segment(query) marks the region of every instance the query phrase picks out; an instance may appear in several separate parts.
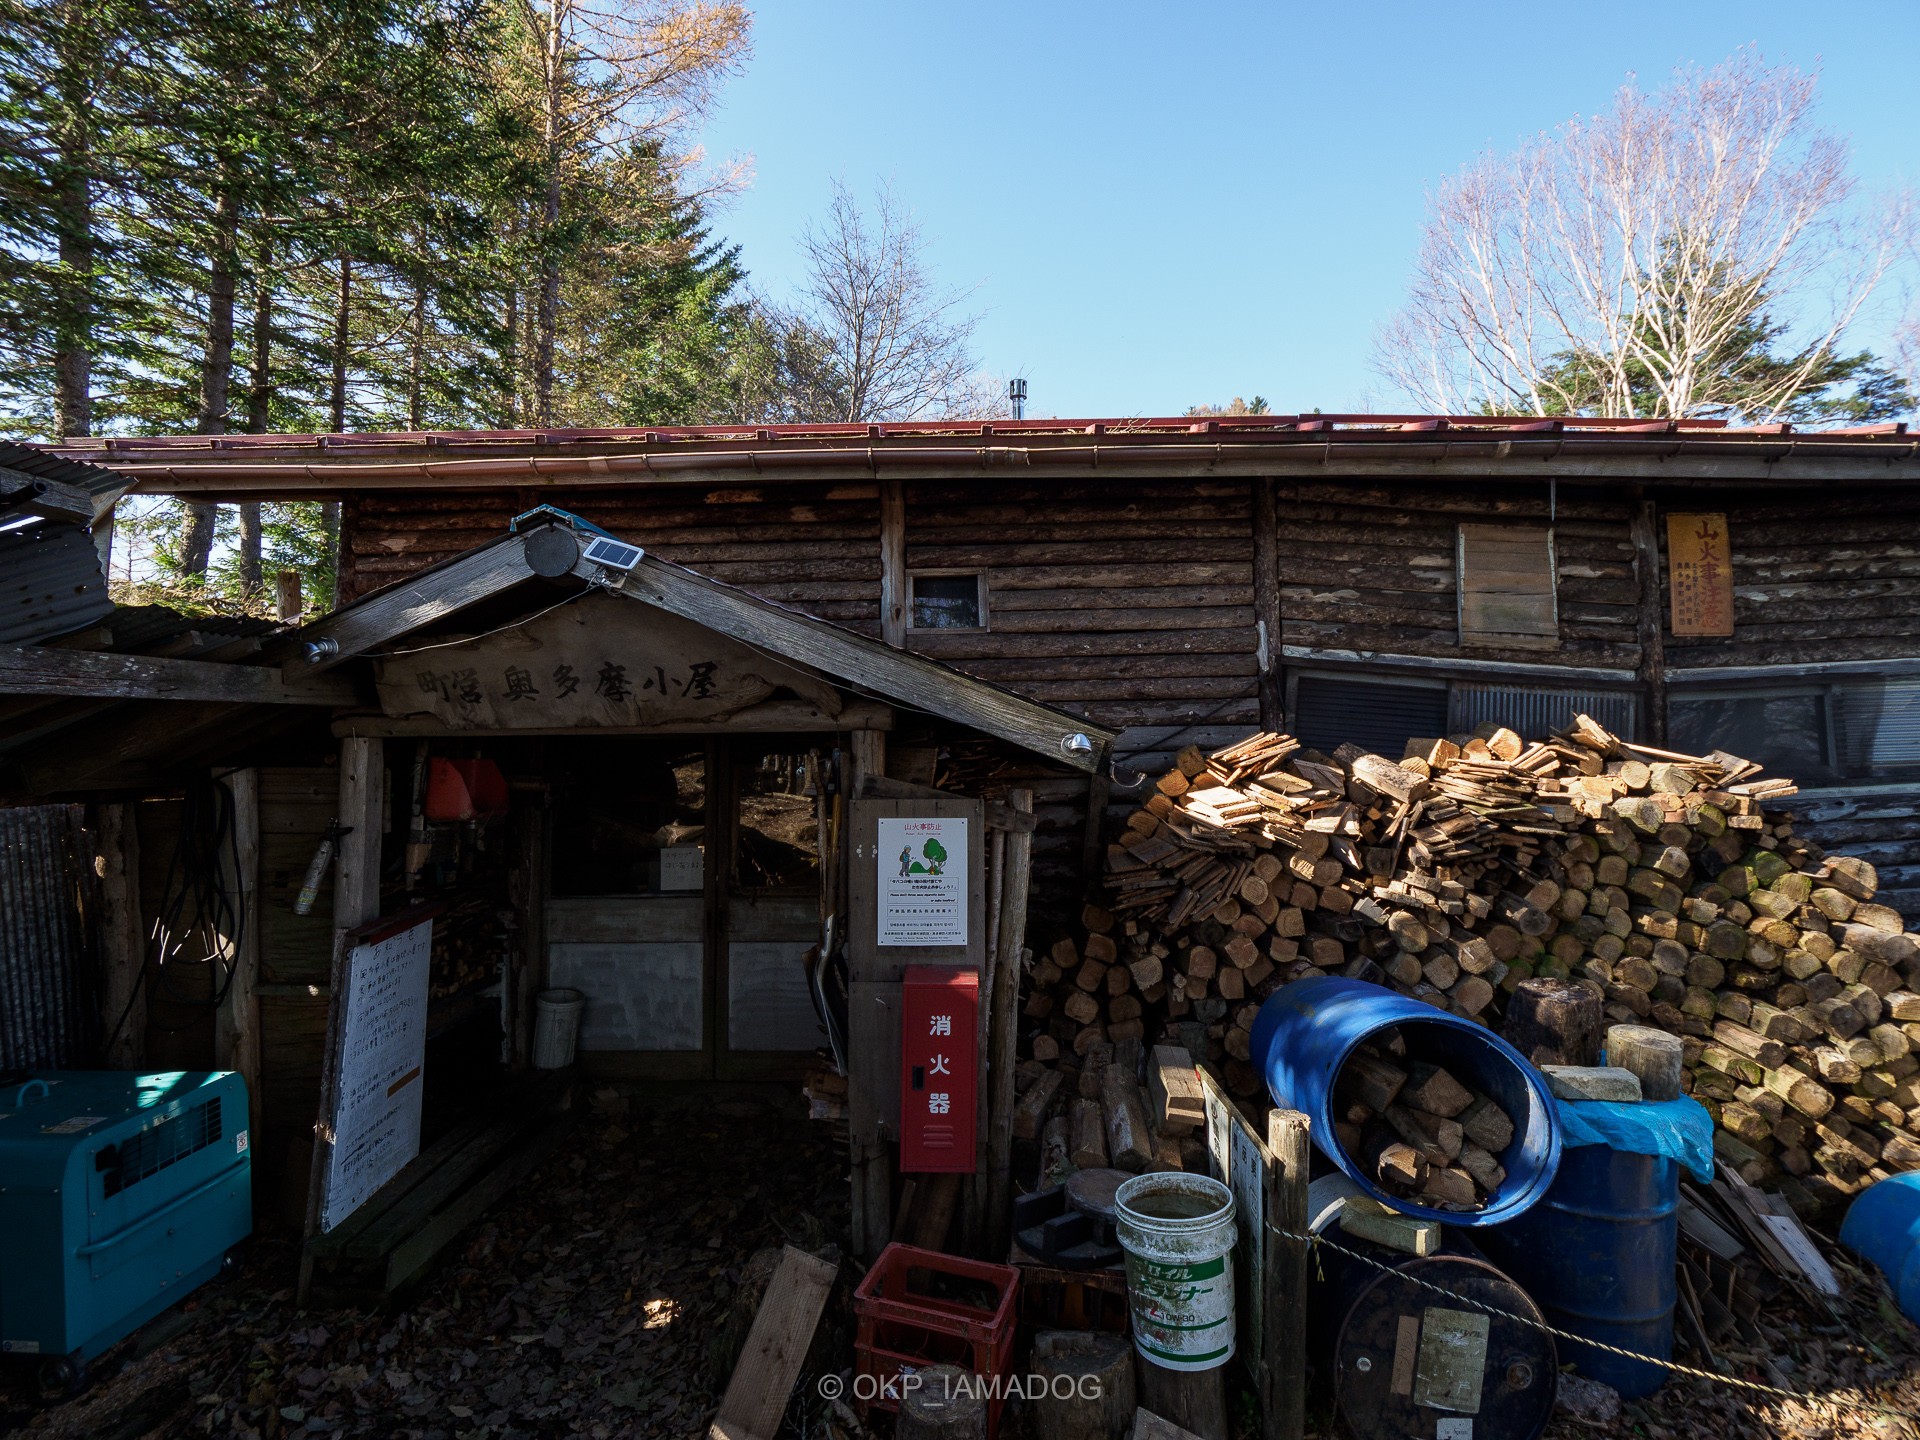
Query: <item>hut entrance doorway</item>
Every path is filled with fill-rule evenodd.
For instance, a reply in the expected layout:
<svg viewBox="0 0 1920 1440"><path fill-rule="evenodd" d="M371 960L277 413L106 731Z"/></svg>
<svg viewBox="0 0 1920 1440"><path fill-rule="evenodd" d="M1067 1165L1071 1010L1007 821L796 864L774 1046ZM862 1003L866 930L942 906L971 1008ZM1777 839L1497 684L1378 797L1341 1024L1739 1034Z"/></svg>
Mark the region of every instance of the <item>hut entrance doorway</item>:
<svg viewBox="0 0 1920 1440"><path fill-rule="evenodd" d="M665 1078L751 1079L795 1077L825 1038L811 1001L806 960L822 930L819 775L832 745L830 736L714 735L551 740L549 756L553 792L544 919L547 985L577 989L587 997L580 1037L581 1063L604 1073Z"/></svg>

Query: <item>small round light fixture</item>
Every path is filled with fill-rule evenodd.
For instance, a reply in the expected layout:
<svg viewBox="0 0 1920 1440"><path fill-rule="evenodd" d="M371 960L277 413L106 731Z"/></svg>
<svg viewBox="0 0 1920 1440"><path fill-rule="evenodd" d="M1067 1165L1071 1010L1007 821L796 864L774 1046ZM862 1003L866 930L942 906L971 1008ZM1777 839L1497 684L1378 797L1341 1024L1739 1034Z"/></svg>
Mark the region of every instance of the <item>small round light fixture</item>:
<svg viewBox="0 0 1920 1440"><path fill-rule="evenodd" d="M308 664L317 664L340 655L340 646L338 640L331 635L304 642L305 657Z"/></svg>
<svg viewBox="0 0 1920 1440"><path fill-rule="evenodd" d="M1068 755L1078 757L1091 756L1094 751L1094 746L1089 736L1078 731L1064 737L1061 742L1061 748Z"/></svg>

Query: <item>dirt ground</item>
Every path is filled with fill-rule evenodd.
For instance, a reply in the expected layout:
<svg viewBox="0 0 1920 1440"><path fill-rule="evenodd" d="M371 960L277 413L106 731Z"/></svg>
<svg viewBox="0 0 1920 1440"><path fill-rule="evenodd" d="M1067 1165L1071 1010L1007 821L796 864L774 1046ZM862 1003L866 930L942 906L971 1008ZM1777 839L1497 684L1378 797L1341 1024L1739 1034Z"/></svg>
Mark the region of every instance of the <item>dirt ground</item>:
<svg viewBox="0 0 1920 1440"><path fill-rule="evenodd" d="M665 1437L703 1435L727 1376L712 1363L712 1347L745 1336L730 1304L754 1252L790 1240L811 1249L845 1238L848 1192L844 1157L835 1155L824 1127L809 1123L796 1086L594 1092L573 1134L547 1163L457 1244L406 1309L387 1315L294 1309L295 1245L271 1238L250 1243L237 1276L201 1290L186 1311L164 1316L97 1363L91 1388L67 1404L36 1411L26 1379L11 1371L0 1391L0 1430L51 1440L134 1440L138 1437L340 1435L443 1440L550 1436Z"/></svg>
<svg viewBox="0 0 1920 1440"><path fill-rule="evenodd" d="M755 1254L789 1241L813 1250L847 1243L846 1161L791 1087L598 1088L586 1098L580 1123L555 1157L458 1243L406 1308L387 1315L293 1308L294 1245L282 1238L252 1241L237 1276L209 1287L98 1362L91 1387L74 1401L42 1410L20 1371L0 1378L0 1431L45 1440L141 1440L145 1437L391 1436L417 1440L513 1440L517 1437L703 1437L769 1267ZM1847 1297L1831 1314L1780 1304L1759 1333L1721 1347L1730 1374L1840 1400L1868 1401L1920 1414L1920 1332L1894 1309L1883 1280L1840 1262ZM1858 1410L1757 1400L1706 1382L1679 1380L1605 1421L1557 1413L1546 1440L1728 1440L1780 1436L1861 1440L1920 1436L1920 1423ZM857 1440L861 1433L813 1397L818 1375L851 1365L850 1267L845 1270L783 1432L813 1440ZM1258 1435L1251 1397L1240 1391L1230 1407L1239 1440ZM1037 1435L1033 1417L1012 1407L1002 1433L1008 1440ZM1342 1433L1317 1399L1310 1429L1321 1437Z"/></svg>

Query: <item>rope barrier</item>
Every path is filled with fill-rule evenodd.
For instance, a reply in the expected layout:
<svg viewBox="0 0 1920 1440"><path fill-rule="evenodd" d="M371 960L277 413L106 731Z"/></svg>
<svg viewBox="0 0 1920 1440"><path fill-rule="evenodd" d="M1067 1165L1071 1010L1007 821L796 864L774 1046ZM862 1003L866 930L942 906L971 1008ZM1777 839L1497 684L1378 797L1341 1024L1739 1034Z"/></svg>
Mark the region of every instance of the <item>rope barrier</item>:
<svg viewBox="0 0 1920 1440"><path fill-rule="evenodd" d="M1314 1250L1324 1247L1448 1299L1547 1334L1620 1357L1652 1365L1683 1376L1812 1406L1832 1406L1920 1422L1920 1413L1872 1403L1812 1395L1699 1368L1617 1347L1588 1337L1576 1335L1522 1315L1461 1295L1319 1235L1301 1235L1270 1225L1272 1233L1296 1243L1305 1243Z"/></svg>

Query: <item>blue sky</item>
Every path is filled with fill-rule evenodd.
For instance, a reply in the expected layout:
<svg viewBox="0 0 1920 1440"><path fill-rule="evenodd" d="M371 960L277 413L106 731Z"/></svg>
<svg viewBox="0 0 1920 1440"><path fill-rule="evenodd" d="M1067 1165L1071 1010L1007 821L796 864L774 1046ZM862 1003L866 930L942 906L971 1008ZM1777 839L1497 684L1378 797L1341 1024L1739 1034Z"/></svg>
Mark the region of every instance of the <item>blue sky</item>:
<svg viewBox="0 0 1920 1440"><path fill-rule="evenodd" d="M979 351L990 372L1028 376L1032 415L1176 414L1190 405L1262 393L1278 411L1394 408L1399 399L1367 366L1373 332L1403 295L1427 187L1476 153L1602 107L1630 70L1652 87L1681 62L1715 63L1743 44L1822 74L1822 121L1853 144L1858 176L1872 186L1920 185L1920 107L1914 99L1920 0L1844 0L1838 4L1697 0L1576 6L1453 3L1185 4L764 0L756 5L755 56L710 117L702 139L711 158L751 155L754 179L716 220L765 292L783 296L797 272L795 237L839 176L863 192L885 177L922 221L933 263L949 282L978 285ZM1877 345L1885 328L1871 321L1856 338Z"/></svg>

